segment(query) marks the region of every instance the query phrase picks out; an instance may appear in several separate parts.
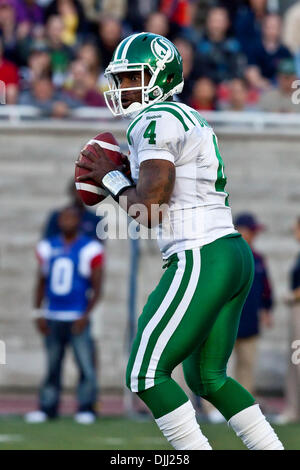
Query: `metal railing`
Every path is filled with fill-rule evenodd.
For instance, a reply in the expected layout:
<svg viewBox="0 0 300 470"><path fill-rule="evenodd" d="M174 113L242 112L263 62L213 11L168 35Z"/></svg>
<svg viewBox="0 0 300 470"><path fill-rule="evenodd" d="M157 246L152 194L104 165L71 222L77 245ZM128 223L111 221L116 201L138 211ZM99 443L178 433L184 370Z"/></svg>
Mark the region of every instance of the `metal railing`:
<svg viewBox="0 0 300 470"><path fill-rule="evenodd" d="M225 129L230 127L236 130L243 130L261 132L270 129L276 130L281 127L295 131L300 133L300 113L277 113L255 112L250 111L244 112L222 111L204 111L200 113L215 127L221 127ZM14 105L4 105L0 107L0 129L2 122L13 126L25 121L33 121L42 119L47 122L56 121L55 119L43 117L41 111L37 108L32 106ZM123 128L126 123L122 118L115 118L107 108L85 107L81 107L71 111L68 117L62 120L67 123L74 121L86 122L105 121L112 124L114 128L118 127Z"/></svg>

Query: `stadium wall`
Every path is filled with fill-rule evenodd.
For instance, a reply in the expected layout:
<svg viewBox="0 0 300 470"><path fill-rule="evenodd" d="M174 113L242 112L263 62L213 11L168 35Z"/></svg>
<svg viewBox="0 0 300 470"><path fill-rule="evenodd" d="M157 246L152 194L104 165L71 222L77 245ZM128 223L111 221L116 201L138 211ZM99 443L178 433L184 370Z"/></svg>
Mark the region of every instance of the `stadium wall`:
<svg viewBox="0 0 300 470"><path fill-rule="evenodd" d="M34 388L39 385L43 375L44 361L41 339L35 330L30 317L32 296L36 266L34 248L48 213L55 208L59 208L67 202L66 187L74 172L74 162L81 148L90 137L108 129L124 144L124 123L48 123L40 122L13 125L0 123L0 145L1 161L0 184L0 339L6 343L6 365L0 365L0 388ZM218 131L220 149L225 161L231 205L234 214L245 210L253 211L268 230L258 238L256 248L265 254L274 288L275 302L275 328L261 333L256 381L259 389L266 392L282 391L288 362L292 353L288 338L288 310L280 300L288 288L288 273L298 249L292 234L292 225L299 212L300 191L299 178L299 153L300 135L285 130L242 132L227 127ZM103 300L94 315L94 333L97 338L101 388L123 389L127 350L126 339L128 335L127 316L129 273L129 240L108 240L106 274ZM138 312L161 275L161 259L155 242L142 240L138 284ZM77 375L71 356L67 355L64 384L71 387L76 383ZM126 226L126 216L120 222Z"/></svg>

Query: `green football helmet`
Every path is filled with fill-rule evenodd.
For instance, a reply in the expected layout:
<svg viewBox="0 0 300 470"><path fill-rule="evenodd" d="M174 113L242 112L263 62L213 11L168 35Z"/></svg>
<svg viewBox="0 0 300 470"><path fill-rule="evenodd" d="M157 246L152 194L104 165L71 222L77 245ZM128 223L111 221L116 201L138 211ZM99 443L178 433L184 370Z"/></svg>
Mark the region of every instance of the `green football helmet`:
<svg viewBox="0 0 300 470"><path fill-rule="evenodd" d="M144 32L140 33L134 34L124 39L118 46L114 52L112 59L105 71L105 76L108 80L109 90L104 93L105 100L108 107L115 116L122 115L129 115L134 114L157 102L161 102L173 95L181 93L184 83L182 65L182 59L176 47L172 42L160 35ZM141 71L141 87L127 88L120 89L118 82L118 74L124 72L129 72L132 71ZM137 90L142 90L142 103L137 102L133 103L126 109L122 107L121 95L122 91ZM149 72L151 76L149 84L145 86L145 71Z"/></svg>

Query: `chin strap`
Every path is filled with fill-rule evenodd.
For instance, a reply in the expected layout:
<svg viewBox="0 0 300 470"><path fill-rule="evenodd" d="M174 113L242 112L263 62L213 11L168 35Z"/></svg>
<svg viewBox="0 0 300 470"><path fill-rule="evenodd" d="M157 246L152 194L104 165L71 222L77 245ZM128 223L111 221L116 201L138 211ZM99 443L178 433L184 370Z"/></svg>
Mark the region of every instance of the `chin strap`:
<svg viewBox="0 0 300 470"><path fill-rule="evenodd" d="M138 102L133 102L129 107L125 109L122 107L124 115L128 115L131 116L136 113L140 112L142 109L142 104Z"/></svg>

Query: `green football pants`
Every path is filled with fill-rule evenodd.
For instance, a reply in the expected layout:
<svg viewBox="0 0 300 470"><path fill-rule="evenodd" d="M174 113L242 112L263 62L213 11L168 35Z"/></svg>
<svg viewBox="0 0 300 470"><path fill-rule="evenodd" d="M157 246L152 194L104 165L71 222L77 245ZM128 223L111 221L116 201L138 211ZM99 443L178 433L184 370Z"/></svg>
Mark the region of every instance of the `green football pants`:
<svg viewBox="0 0 300 470"><path fill-rule="evenodd" d="M183 363L185 379L190 388L195 394L203 397L215 405L227 420L238 412L254 403L254 398L238 383L226 375L226 367L236 339L241 311L252 283L254 270L253 257L249 246L239 234L233 234L217 240L200 248L196 248L175 254L167 260L167 268L157 287L150 295L138 322L138 329L127 367L126 382L131 391L136 392L157 418L172 411L187 401L188 397L171 377L172 370L179 364Z"/></svg>

